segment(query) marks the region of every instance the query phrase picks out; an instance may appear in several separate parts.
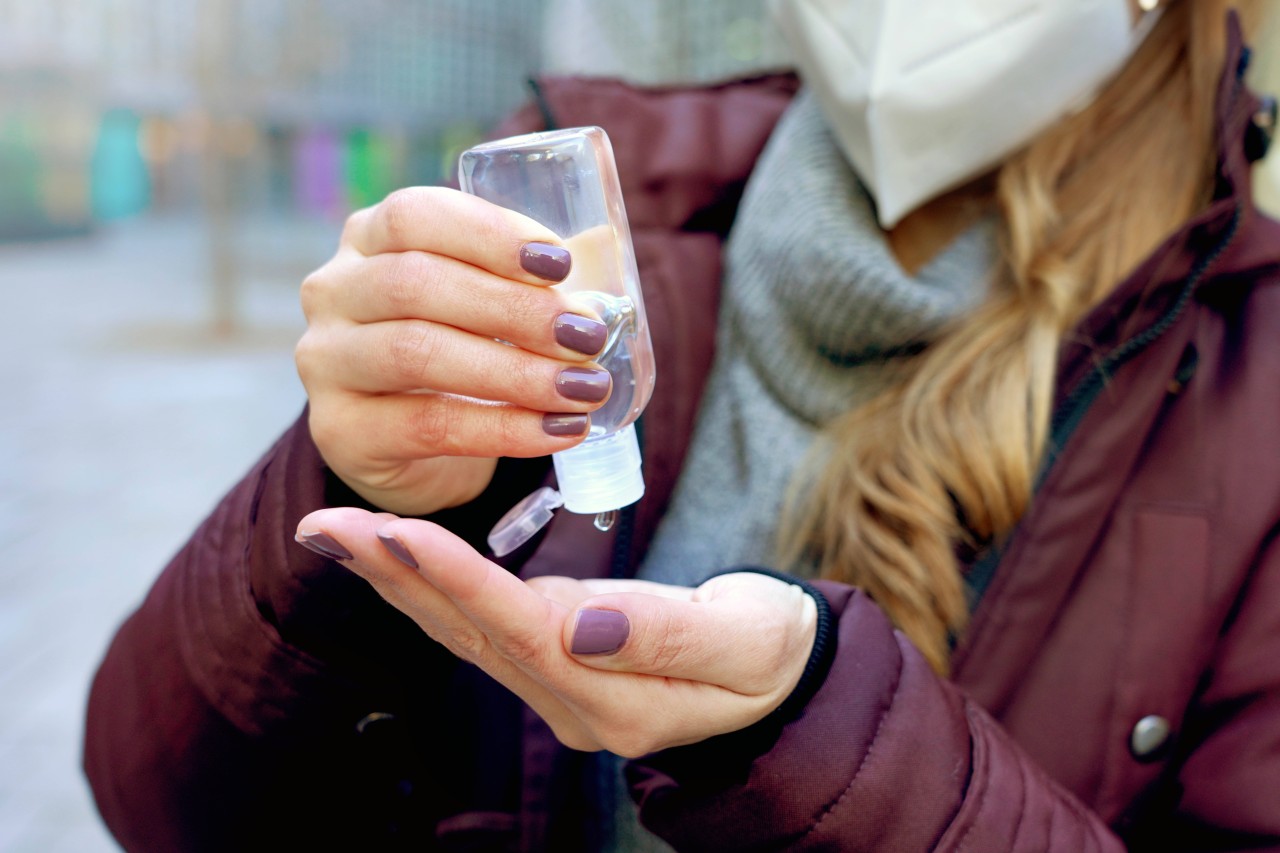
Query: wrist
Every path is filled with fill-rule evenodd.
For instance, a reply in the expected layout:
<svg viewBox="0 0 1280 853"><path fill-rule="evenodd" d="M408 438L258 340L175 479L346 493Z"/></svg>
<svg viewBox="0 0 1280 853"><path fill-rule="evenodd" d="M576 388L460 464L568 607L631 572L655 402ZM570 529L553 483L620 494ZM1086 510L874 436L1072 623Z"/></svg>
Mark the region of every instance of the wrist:
<svg viewBox="0 0 1280 853"><path fill-rule="evenodd" d="M737 572L748 572L765 575L799 587L812 598L817 609L817 620L814 641L798 682L785 699L772 711L756 722L741 729L708 738L697 743L664 750L642 760L644 764L667 767L714 767L727 776L741 775L755 758L769 751L777 741L785 726L802 716L807 705L822 687L833 663L836 649L835 624L830 605L825 595L811 583L770 569L749 566L732 568L712 574L708 579Z"/></svg>
<svg viewBox="0 0 1280 853"><path fill-rule="evenodd" d="M736 567L715 573L708 578L740 572L746 572L764 575L798 587L814 601L817 613L814 639L807 659L796 684L787 696L777 708L750 728L761 726L779 728L799 716L807 704L822 686L831 668L836 648L833 634L834 624L830 605L825 595L811 583L779 571L761 567Z"/></svg>

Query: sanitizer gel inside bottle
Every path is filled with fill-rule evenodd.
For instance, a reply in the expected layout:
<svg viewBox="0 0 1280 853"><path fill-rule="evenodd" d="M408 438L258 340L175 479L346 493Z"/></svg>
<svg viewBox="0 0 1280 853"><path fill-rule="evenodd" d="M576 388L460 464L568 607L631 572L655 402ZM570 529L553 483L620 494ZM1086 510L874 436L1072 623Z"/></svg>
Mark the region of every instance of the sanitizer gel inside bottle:
<svg viewBox="0 0 1280 853"><path fill-rule="evenodd" d="M611 146L605 131L595 126L524 135L487 143L464 151L459 164L462 190L532 218L558 234L572 255L571 273L556 289L570 292L604 321L609 330L606 346L595 361L613 376L610 399L592 415L588 437L578 446L552 455L560 490L540 489L512 509L490 533L490 545L498 556L516 549L550 520L552 510L561 505L571 512L597 515L596 526L606 530L617 510L637 501L645 492L634 422L649 401L655 381L654 361L630 234Z"/></svg>

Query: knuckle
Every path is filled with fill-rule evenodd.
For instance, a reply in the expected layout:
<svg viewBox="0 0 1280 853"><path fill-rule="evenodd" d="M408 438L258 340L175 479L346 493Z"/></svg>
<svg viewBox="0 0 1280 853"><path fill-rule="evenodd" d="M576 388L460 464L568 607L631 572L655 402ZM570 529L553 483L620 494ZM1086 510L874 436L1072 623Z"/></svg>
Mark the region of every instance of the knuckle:
<svg viewBox="0 0 1280 853"><path fill-rule="evenodd" d="M354 245L359 219L358 215L361 212L357 210L348 215L345 219L339 234L339 246Z"/></svg>
<svg viewBox="0 0 1280 853"><path fill-rule="evenodd" d="M685 632L681 624L664 615L659 615L654 618L644 633L642 642L637 644L634 654L638 666L653 672L663 672L672 667L680 657L685 646Z"/></svg>
<svg viewBox="0 0 1280 853"><path fill-rule="evenodd" d="M512 348L505 348L509 351L503 353L509 363L503 367L504 375L509 377L509 387L514 390L518 389L524 399L531 401L548 401L556 396L554 391L557 372L560 366L550 364L547 360Z"/></svg>
<svg viewBox="0 0 1280 853"><path fill-rule="evenodd" d="M551 318L552 308L549 304L550 291L530 286L520 286L498 303L501 311L500 319L503 329L503 337L523 342L539 339L533 332L534 324L545 323L548 336L553 322Z"/></svg>
<svg viewBox="0 0 1280 853"><path fill-rule="evenodd" d="M482 633L473 629L467 630L457 630L450 635L447 646L454 655L469 663L478 664L482 662L490 647L487 637Z"/></svg>
<svg viewBox="0 0 1280 853"><path fill-rule="evenodd" d="M399 317L411 317L419 315L421 307L421 296L433 277L433 265L424 253L412 251L393 254L388 260L380 282L383 297L392 315Z"/></svg>
<svg viewBox="0 0 1280 853"><path fill-rule="evenodd" d="M393 191L378 205L378 214L382 228L391 242L398 245L403 244L407 237L413 233L415 224L422 216L424 209L424 200L421 193L412 188L404 188Z"/></svg>
<svg viewBox="0 0 1280 853"><path fill-rule="evenodd" d="M308 329L299 339L294 348L294 354L295 366L300 379L309 392L317 380L320 372L319 367L321 360L322 345L316 332L312 329Z"/></svg>
<svg viewBox="0 0 1280 853"><path fill-rule="evenodd" d="M351 246L355 244L362 223L370 214L368 207L354 211L346 217L339 238L339 245L344 246Z"/></svg>
<svg viewBox="0 0 1280 853"><path fill-rule="evenodd" d="M423 381L429 374L430 368L445 356L445 344L443 336L435 333L425 322L406 321L396 324L390 334L383 357L387 362L380 366L391 376L401 376L417 381Z"/></svg>
<svg viewBox="0 0 1280 853"><path fill-rule="evenodd" d="M545 656L545 641L539 636L529 632L513 632L503 637L501 643L503 655L518 665L527 666L534 666L542 662Z"/></svg>
<svg viewBox="0 0 1280 853"><path fill-rule="evenodd" d="M496 204L475 205L472 223L476 233L477 240L491 246L498 247L510 245L518 248L519 238L513 232L510 224L508 211Z"/></svg>
<svg viewBox="0 0 1280 853"><path fill-rule="evenodd" d="M529 440L528 419L519 412L513 409L496 407L492 410L495 414L490 432L498 438L498 446L515 449L527 445Z"/></svg>
<svg viewBox="0 0 1280 853"><path fill-rule="evenodd" d="M302 280L299 290L299 300L305 318L309 321L316 312L323 304L326 298L327 280L324 274L326 268L322 267L310 273Z"/></svg>
<svg viewBox="0 0 1280 853"><path fill-rule="evenodd" d="M454 441L455 423L456 418L450 406L443 404L440 400L428 398L422 406L417 407L412 419L412 428L419 442L424 446L431 449L437 454L446 454Z"/></svg>

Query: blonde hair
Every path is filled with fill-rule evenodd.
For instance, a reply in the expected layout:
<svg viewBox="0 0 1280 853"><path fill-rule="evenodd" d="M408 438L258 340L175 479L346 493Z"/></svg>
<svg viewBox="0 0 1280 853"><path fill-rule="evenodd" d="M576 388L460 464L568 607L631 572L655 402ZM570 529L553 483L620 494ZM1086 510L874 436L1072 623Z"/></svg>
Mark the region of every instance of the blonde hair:
<svg viewBox="0 0 1280 853"><path fill-rule="evenodd" d="M962 634L970 611L956 553L983 549L1010 533L1027 508L1047 442L1059 348L1066 334L1157 244L1211 198L1216 160L1213 118L1217 86L1225 56L1226 8L1239 7L1247 25L1260 10L1262 0L1181 0L1170 5L1138 53L1088 108L1057 123L999 168L995 191L1002 218L1002 262L987 300L916 359L902 380L875 400L828 423L818 447L794 480L778 543L784 564L817 564L819 576L861 586L942 674L948 670L951 639Z"/></svg>

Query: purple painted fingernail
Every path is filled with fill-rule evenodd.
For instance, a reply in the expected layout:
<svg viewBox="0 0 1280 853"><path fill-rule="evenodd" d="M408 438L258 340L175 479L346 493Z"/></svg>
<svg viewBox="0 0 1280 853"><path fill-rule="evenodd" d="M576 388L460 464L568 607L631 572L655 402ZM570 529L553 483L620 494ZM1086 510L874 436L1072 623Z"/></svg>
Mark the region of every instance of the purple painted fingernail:
<svg viewBox="0 0 1280 853"><path fill-rule="evenodd" d="M601 369L573 367L562 370L556 377L556 388L560 395L571 400L595 403L605 400L609 395L611 388L611 378L608 371Z"/></svg>
<svg viewBox="0 0 1280 853"><path fill-rule="evenodd" d="M315 552L332 559L341 560L349 560L353 558L353 554L330 536L322 532L314 532L295 535L295 541Z"/></svg>
<svg viewBox="0 0 1280 853"><path fill-rule="evenodd" d="M608 330L605 324L590 318L570 313L565 313L557 317L554 326L555 339L561 346L586 355L594 355L600 352L606 343Z"/></svg>
<svg viewBox="0 0 1280 853"><path fill-rule="evenodd" d="M569 274L571 267L571 255L565 248L539 242L528 242L521 247L519 257L521 267L537 277L554 282L563 281Z"/></svg>
<svg viewBox="0 0 1280 853"><path fill-rule="evenodd" d="M416 560L403 543L393 536L379 532L377 535L380 541L386 549L390 553L403 563L413 569L418 569L419 565Z"/></svg>
<svg viewBox="0 0 1280 853"><path fill-rule="evenodd" d="M589 416L584 414L545 414L542 420L542 428L548 435L560 437L580 435L586 432L589 426Z"/></svg>
<svg viewBox="0 0 1280 853"><path fill-rule="evenodd" d="M576 655L602 655L615 653L623 646L629 635L630 627L628 618L620 611L585 609L580 611L575 624L571 647L571 652Z"/></svg>

